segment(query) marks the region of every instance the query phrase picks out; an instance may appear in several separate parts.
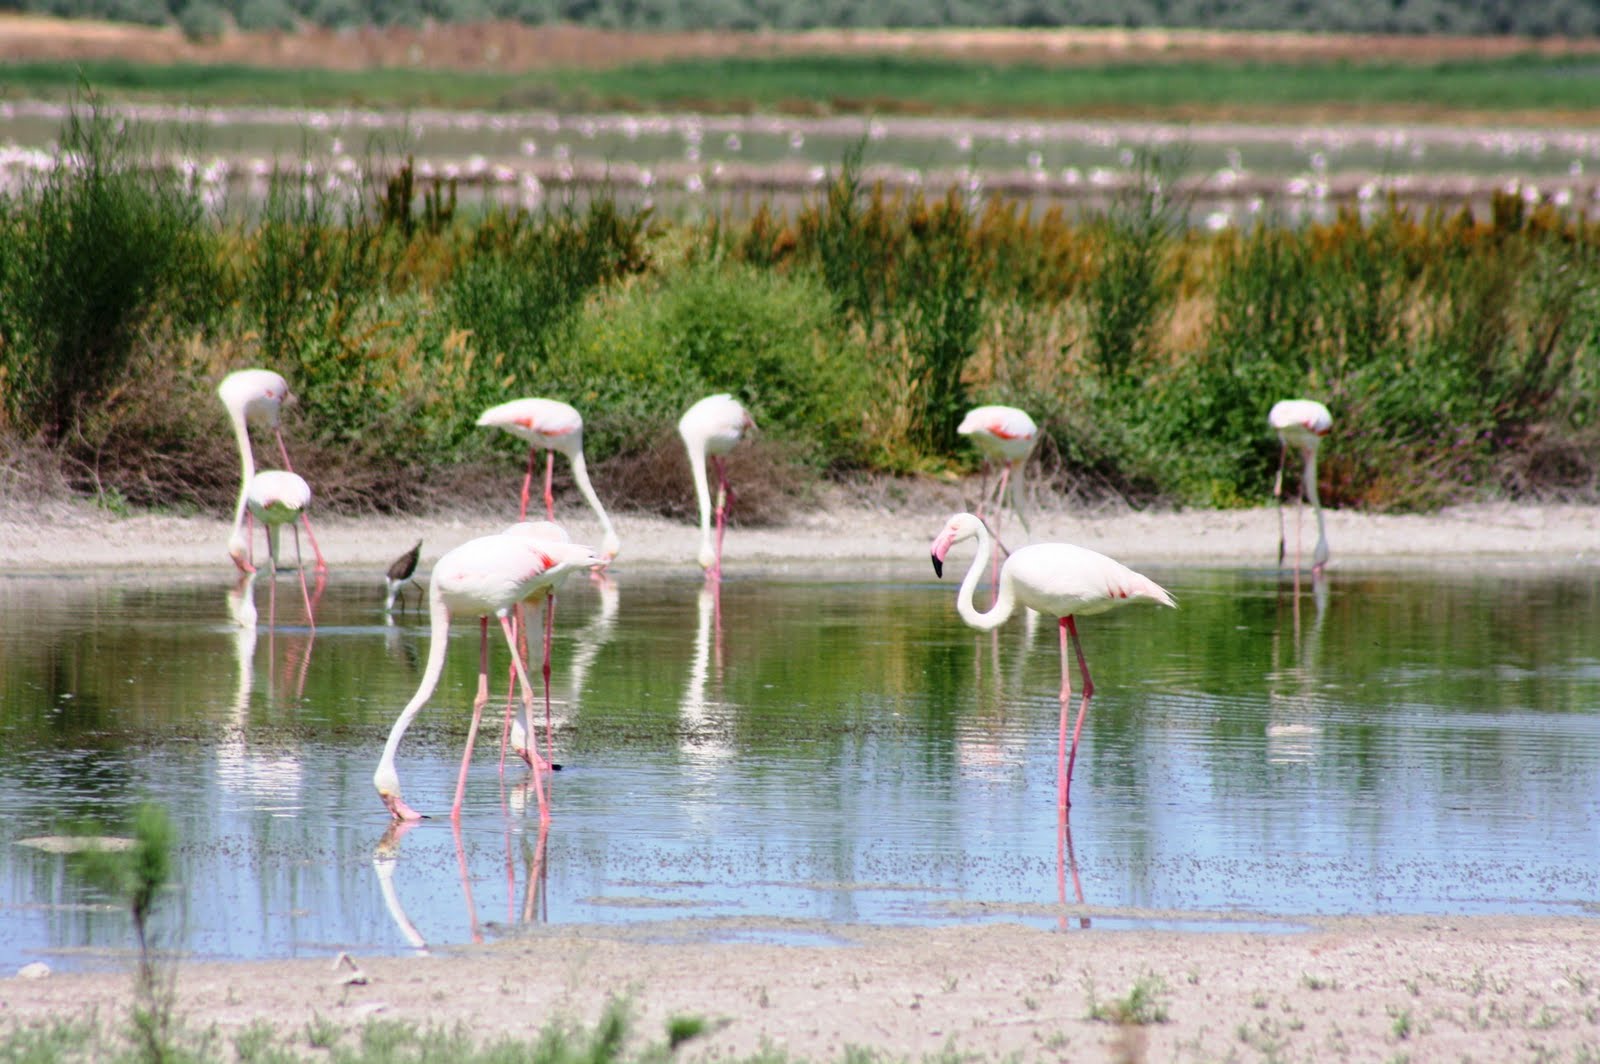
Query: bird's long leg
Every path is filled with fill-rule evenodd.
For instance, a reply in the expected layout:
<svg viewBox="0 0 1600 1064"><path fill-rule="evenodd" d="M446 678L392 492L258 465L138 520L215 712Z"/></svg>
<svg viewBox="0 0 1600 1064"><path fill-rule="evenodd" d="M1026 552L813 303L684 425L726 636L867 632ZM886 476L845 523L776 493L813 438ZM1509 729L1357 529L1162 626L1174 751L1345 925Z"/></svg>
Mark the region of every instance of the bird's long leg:
<svg viewBox="0 0 1600 1064"><path fill-rule="evenodd" d="M1073 618L1065 615L1060 620L1062 670L1061 709L1058 746L1058 808L1070 809L1070 785L1083 723L1093 690L1093 685L1081 647ZM1066 719L1070 704L1071 689L1065 649L1069 638L1076 656L1083 684L1082 699L1073 730L1070 755L1066 754Z"/></svg>
<svg viewBox="0 0 1600 1064"><path fill-rule="evenodd" d="M302 511L300 518L312 546L316 560L316 570L324 573L327 569L326 562L314 535L308 515ZM285 471L293 473L293 470L282 435L281 429L274 427L274 433L279 449Z"/></svg>
<svg viewBox="0 0 1600 1064"><path fill-rule="evenodd" d="M515 704L516 684L516 672L514 664L508 668L508 689L502 736L499 771L502 778L504 773L505 754L509 744ZM522 634L523 618L523 609L520 603L512 611L512 631L517 634ZM525 633L521 640L525 647Z"/></svg>
<svg viewBox="0 0 1600 1064"><path fill-rule="evenodd" d="M307 585L298 532L298 528L291 522L290 526L296 549L297 569L302 590L302 594L306 610L307 626L315 633L314 609L310 593Z"/></svg>
<svg viewBox="0 0 1600 1064"><path fill-rule="evenodd" d="M452 821L458 824L473 747L480 723L483 708L489 698L488 683L488 617L483 615L480 619L480 663L478 689L473 704L473 713L463 754L451 816ZM463 877L466 869L463 863Z"/></svg>
<svg viewBox="0 0 1600 1064"><path fill-rule="evenodd" d="M1299 572L1302 562L1303 512L1305 489L1305 482L1303 477L1296 493L1295 506L1296 540L1295 571Z"/></svg>
<svg viewBox="0 0 1600 1064"><path fill-rule="evenodd" d="M990 469L990 461L986 458L981 462L980 473L980 491L975 515L982 521L988 501L988 476Z"/></svg>
<svg viewBox="0 0 1600 1064"><path fill-rule="evenodd" d="M555 595L547 596L546 614L543 638L543 661L542 665L544 704L546 723L546 761L553 766L553 735L550 692L551 656ZM528 740L531 747L535 740L530 733Z"/></svg>
<svg viewBox="0 0 1600 1064"><path fill-rule="evenodd" d="M526 470L520 498L519 520L526 520L531 488L532 478L534 474L535 462L537 451L537 445L530 445Z"/></svg>
<svg viewBox="0 0 1600 1064"><path fill-rule="evenodd" d="M721 561L727 508L731 501L731 492L726 474L724 459L720 456L712 456L711 460L717 472L718 478L718 488L715 511L716 525L716 559L713 571L719 580L721 573Z"/></svg>
<svg viewBox="0 0 1600 1064"><path fill-rule="evenodd" d="M553 521L553 474L554 450L548 450L544 486L544 500L547 512L547 519Z"/></svg>
<svg viewBox="0 0 1600 1064"><path fill-rule="evenodd" d="M1278 549L1278 567L1282 566L1285 553L1285 534L1284 519L1282 509L1282 488L1287 449L1287 440L1280 440L1280 460L1275 479L1273 491L1277 506L1280 534Z"/></svg>
<svg viewBox="0 0 1600 1064"><path fill-rule="evenodd" d="M500 620L522 687L526 733L532 743L532 689L523 658L519 652L515 636L508 618L502 614ZM550 816L546 800L541 767L537 756L530 760L534 778L534 787L539 808L541 824L548 824Z"/></svg>

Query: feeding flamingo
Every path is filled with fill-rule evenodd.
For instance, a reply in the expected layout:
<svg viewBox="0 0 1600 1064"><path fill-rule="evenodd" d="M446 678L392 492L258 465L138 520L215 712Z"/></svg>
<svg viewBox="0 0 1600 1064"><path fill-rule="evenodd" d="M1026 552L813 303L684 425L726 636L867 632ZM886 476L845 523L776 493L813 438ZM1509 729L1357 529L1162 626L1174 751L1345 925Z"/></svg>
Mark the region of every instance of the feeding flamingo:
<svg viewBox="0 0 1600 1064"><path fill-rule="evenodd" d="M528 463L521 495L519 519L526 520L537 451L543 447L547 453L544 495L547 519L553 520L553 497L552 486L554 454L558 451L566 455L572 467L574 482L599 521L603 532L601 555L607 565L620 552L620 541L590 482L582 447L583 420L578 411L567 403L545 398L524 398L503 403L484 412L475 423L482 427L498 427L530 442Z"/></svg>
<svg viewBox="0 0 1600 1064"><path fill-rule="evenodd" d="M1079 641L1074 618L1098 614L1140 599L1175 608L1172 597L1152 580L1099 553L1075 545L1050 543L1026 546L1012 553L1001 568L995 604L987 612L979 613L973 605L973 594L993 549L993 539L983 521L969 513L954 514L930 546L935 574L942 576L943 561L953 544L976 536L978 552L958 592L957 611L967 625L987 632L1003 623L1019 604L1059 619L1061 665L1060 714L1058 749L1058 807L1068 808L1070 783L1084 717L1094 688ZM1071 755L1067 755L1066 732L1071 689L1067 653L1069 639L1075 652L1083 684L1083 698L1072 733Z"/></svg>
<svg viewBox="0 0 1600 1064"><path fill-rule="evenodd" d="M243 469L241 491L229 544L230 555L243 572L254 568L240 547L250 535L240 530L247 517L246 492L255 473L255 463L249 435L249 424L256 424L270 428L276 438L285 471L293 473L279 423L281 405L293 401L286 380L275 372L262 369L246 369L228 374L218 386L218 394L228 411L240 450ZM313 549L318 572L326 572L327 566L314 535L308 516L301 511L300 515Z"/></svg>
<svg viewBox="0 0 1600 1064"><path fill-rule="evenodd" d="M547 579L537 584L517 607L513 628L522 634L524 646L526 641L526 628L523 622L523 605L536 605L543 599L546 605L542 669L546 726L546 752L542 768L557 770L561 767L553 762L553 732L550 697L551 651L556 592L563 586L573 569L559 569L547 574ZM523 537L535 541L571 544L570 534L554 521L523 521L509 526L503 534ZM506 745L531 765L538 751L528 743L527 736L512 716L509 691L506 722L502 737L502 762Z"/></svg>
<svg viewBox="0 0 1600 1064"><path fill-rule="evenodd" d="M990 464L1000 467L1000 477L993 497L997 518L1009 484L1011 507L1027 533L1029 528L1024 506L1023 468L1036 443L1037 428L1031 417L1018 408L1000 405L985 405L970 410L957 429L959 434L969 436L985 458L983 478L977 515L981 519L988 501L987 478Z"/></svg>
<svg viewBox="0 0 1600 1064"><path fill-rule="evenodd" d="M476 538L446 553L433 568L429 589L431 634L428 658L419 687L392 726L373 780L381 799L395 819L415 820L421 816L403 801L394 759L401 738L436 687L442 673L452 615L459 614L480 617L479 683L451 816L459 818L471 753L488 694L489 616L499 619L522 690L527 731L532 732L532 687L509 620L512 609L550 579L553 570L593 569L604 563L591 547L534 540L523 536L499 534ZM537 758L532 765L541 823L550 820Z"/></svg>
<svg viewBox="0 0 1600 1064"><path fill-rule="evenodd" d="M1280 439L1280 461L1274 487L1278 508L1280 528L1278 564L1282 565L1285 552L1285 532L1282 511L1282 487L1288 449L1293 446L1301 450L1304 461L1300 492L1296 497L1296 519L1297 531L1295 569L1300 570L1301 546L1300 526L1302 498L1309 498L1314 510L1318 526L1318 539L1313 556L1313 575L1319 575L1328 561L1329 551L1322 511L1318 495L1316 462L1320 439L1330 431L1332 423L1331 415L1326 406L1312 399L1280 400L1269 411L1269 425Z"/></svg>
<svg viewBox="0 0 1600 1064"><path fill-rule="evenodd" d="M698 555L698 562L712 579L720 579L722 547L727 507L732 503L733 493L727 479L724 458L740 440L745 430L754 427L753 419L745 407L730 395L723 393L704 398L692 405L679 420L678 428L687 449L696 489L701 529L701 544ZM715 511L716 535L713 547L711 527L712 506L705 464L708 457L717 470L718 488Z"/></svg>

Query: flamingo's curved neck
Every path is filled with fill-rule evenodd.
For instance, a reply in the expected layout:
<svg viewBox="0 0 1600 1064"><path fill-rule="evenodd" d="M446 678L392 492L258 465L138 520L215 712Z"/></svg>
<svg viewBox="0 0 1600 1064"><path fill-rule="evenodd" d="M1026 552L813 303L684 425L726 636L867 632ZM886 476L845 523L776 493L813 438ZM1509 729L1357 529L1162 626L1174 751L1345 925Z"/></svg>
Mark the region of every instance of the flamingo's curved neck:
<svg viewBox="0 0 1600 1064"><path fill-rule="evenodd" d="M711 501L706 463L706 452L705 441L701 439L687 438L686 443L696 490L702 535L702 553L712 550L711 509Z"/></svg>
<svg viewBox="0 0 1600 1064"><path fill-rule="evenodd" d="M601 524L604 536L604 550L610 549L617 539L613 526L607 514L593 488L587 472L585 459L581 448L571 453L570 458L575 484Z"/></svg>
<svg viewBox="0 0 1600 1064"><path fill-rule="evenodd" d="M1023 471L1026 464L1026 457L1015 461L1012 465L1009 486L1011 498L1011 506L1018 518L1026 534L1030 531L1024 504L1025 498Z"/></svg>
<svg viewBox="0 0 1600 1064"><path fill-rule="evenodd" d="M1323 512L1319 502L1317 472L1317 447L1314 443L1305 450L1303 478L1306 494L1314 510L1318 527L1318 540L1313 556L1315 564L1320 565L1326 562L1329 555Z"/></svg>
<svg viewBox="0 0 1600 1064"><path fill-rule="evenodd" d="M992 630L1006 621L1013 611L1015 604L1014 576L1003 567L1000 574L998 592L994 603L988 611L981 613L975 608L973 600L977 586L989 562L993 548L992 539L986 528L980 524L977 532L978 550L958 592L957 607L959 615L969 626L982 630Z"/></svg>
<svg viewBox="0 0 1600 1064"><path fill-rule="evenodd" d="M248 490L256 470L244 409L230 406L229 413L241 458L241 481L233 525L233 533L237 535L243 523L246 510Z"/></svg>
<svg viewBox="0 0 1600 1064"><path fill-rule="evenodd" d="M430 646L423 676L416 692L395 721L387 739L375 778L394 777L394 758L398 747L411 722L433 693L442 674L445 659L451 620L450 612L437 585L430 585L430 605L431 627Z"/></svg>

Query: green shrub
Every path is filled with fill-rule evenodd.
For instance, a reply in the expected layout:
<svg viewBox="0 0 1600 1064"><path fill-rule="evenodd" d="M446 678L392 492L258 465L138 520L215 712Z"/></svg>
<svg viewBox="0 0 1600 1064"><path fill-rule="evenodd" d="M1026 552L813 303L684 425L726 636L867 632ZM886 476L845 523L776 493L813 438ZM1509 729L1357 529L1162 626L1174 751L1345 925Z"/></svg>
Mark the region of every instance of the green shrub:
<svg viewBox="0 0 1600 1064"><path fill-rule="evenodd" d="M180 187L172 175L141 168L139 150L122 127L92 104L87 112L73 108L62 131L61 164L15 198L0 200L0 368L4 378L0 392L14 426L26 435L39 432L53 442L67 437L81 413L104 398L117 382L143 326L160 316L184 323L208 320L215 312L219 284L212 237L204 224L198 198Z"/></svg>

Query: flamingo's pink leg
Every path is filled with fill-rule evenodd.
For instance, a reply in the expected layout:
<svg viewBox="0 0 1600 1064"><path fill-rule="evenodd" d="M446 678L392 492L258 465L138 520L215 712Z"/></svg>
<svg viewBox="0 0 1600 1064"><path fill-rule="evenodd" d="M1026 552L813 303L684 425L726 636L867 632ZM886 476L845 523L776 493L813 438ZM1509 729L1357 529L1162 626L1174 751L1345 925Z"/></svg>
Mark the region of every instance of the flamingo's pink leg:
<svg viewBox="0 0 1600 1064"><path fill-rule="evenodd" d="M296 549L297 569L302 589L302 595L306 610L307 626L315 633L314 610L310 593L307 585L297 527L291 522L290 526L294 539Z"/></svg>
<svg viewBox="0 0 1600 1064"><path fill-rule="evenodd" d="M1069 797L1071 778L1079 745L1081 730L1093 690L1093 686L1072 616L1065 616L1059 619L1060 631L1062 667L1061 709L1058 745L1058 807L1062 809L1070 808ZM1073 730L1070 755L1066 751L1066 720L1070 705L1070 675L1066 658L1066 650L1069 637L1077 658L1083 682L1082 700Z"/></svg>
<svg viewBox="0 0 1600 1064"><path fill-rule="evenodd" d="M1282 507L1282 490L1284 469L1286 464L1287 446L1287 440L1280 440L1280 460L1275 479L1273 492L1276 500L1280 529L1280 535L1278 555L1278 564L1281 569L1285 554L1285 541L1286 537Z"/></svg>
<svg viewBox="0 0 1600 1064"><path fill-rule="evenodd" d="M716 506L716 559L711 574L720 580L721 570L721 562L725 525L726 510L731 500L731 492L726 474L724 459L720 456L712 456L712 462L718 474L718 492Z"/></svg>
<svg viewBox="0 0 1600 1064"><path fill-rule="evenodd" d="M544 487L544 497L547 513L547 519L553 521L553 473L554 451L550 449L547 453L547 460Z"/></svg>
<svg viewBox="0 0 1600 1064"><path fill-rule="evenodd" d="M488 617L480 617L480 664L478 690L474 700L473 713L463 754L451 816L452 821L458 823L474 744L480 723L482 710L488 699Z"/></svg>
<svg viewBox="0 0 1600 1064"><path fill-rule="evenodd" d="M542 668L544 691L544 704L546 720L546 762L553 766L553 732L551 712L550 684L551 668L551 654L555 600L554 594L547 597L547 604L543 643L543 661ZM529 739L530 747L534 741L530 733Z"/></svg>
<svg viewBox="0 0 1600 1064"><path fill-rule="evenodd" d="M524 661L519 652L515 636L508 618L502 614L500 620L522 687L524 706L525 728L531 744L533 735L532 724L532 693L531 682L527 674ZM539 808L541 824L547 824L550 819L542 776L542 769L537 756L530 761L534 776L534 787Z"/></svg>
<svg viewBox="0 0 1600 1064"><path fill-rule="evenodd" d="M531 488L532 478L534 473L537 450L537 445L530 445L526 471L520 498L519 520L526 520Z"/></svg>
<svg viewBox="0 0 1600 1064"><path fill-rule="evenodd" d="M301 519L313 549L316 560L316 570L324 573L327 569L326 562L314 535L308 515L302 512ZM294 472L292 467L282 435L281 430L275 427L274 434L278 445L285 470L289 472Z"/></svg>

